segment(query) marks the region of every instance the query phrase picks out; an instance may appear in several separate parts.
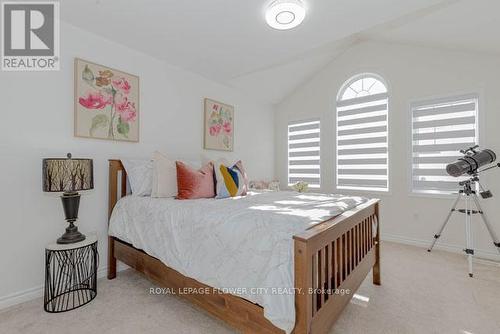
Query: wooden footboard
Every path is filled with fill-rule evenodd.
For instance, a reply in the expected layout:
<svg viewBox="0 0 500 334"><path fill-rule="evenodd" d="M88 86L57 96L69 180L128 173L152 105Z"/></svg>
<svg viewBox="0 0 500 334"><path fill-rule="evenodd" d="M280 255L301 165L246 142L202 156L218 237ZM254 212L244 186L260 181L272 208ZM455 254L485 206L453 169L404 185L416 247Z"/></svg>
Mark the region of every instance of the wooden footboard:
<svg viewBox="0 0 500 334"><path fill-rule="evenodd" d="M373 283L380 286L378 199L370 201L333 219L316 226L294 237L295 243L295 258L296 318L295 334L315 333L327 333L353 295L373 267Z"/></svg>
<svg viewBox="0 0 500 334"><path fill-rule="evenodd" d="M296 314L295 334L312 334L327 333L368 273L373 267L373 283L380 285L379 240L379 200L370 201L294 236L295 258L295 280L296 296L295 300ZM284 331L271 324L264 316L263 308L242 298L232 295L218 292L211 294L195 295L185 294L181 295L242 332L247 333L284 333ZM116 261L119 260L129 265L164 287L173 289L188 288L211 288L181 274L140 250L113 237L109 237L108 256L108 279L116 278ZM125 170L119 160L110 160L109 171L109 217L119 198L127 195Z"/></svg>

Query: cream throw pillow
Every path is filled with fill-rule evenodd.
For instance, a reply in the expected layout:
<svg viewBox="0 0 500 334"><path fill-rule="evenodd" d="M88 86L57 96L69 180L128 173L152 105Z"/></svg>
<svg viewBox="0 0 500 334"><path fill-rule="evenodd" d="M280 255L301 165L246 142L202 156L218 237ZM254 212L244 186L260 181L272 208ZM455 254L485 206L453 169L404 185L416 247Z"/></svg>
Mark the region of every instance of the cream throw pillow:
<svg viewBox="0 0 500 334"><path fill-rule="evenodd" d="M176 166L175 161L170 160L168 157L157 151L155 151L152 157L153 163L153 167L152 190L151 197L159 198L168 197L173 197L177 196L178 191L177 186L177 177Z"/></svg>

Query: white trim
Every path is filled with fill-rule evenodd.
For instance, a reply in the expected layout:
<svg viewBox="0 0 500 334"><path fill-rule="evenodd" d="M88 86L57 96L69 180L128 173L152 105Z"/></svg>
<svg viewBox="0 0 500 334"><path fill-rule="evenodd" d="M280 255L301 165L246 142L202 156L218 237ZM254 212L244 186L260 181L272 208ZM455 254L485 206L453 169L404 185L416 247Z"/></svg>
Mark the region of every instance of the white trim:
<svg viewBox="0 0 500 334"><path fill-rule="evenodd" d="M474 99L478 98L477 93L472 93L468 92L470 93L463 93L451 94L441 95L434 97L427 97L423 99L416 100L411 103L413 107L419 107L426 106L432 104L438 104L447 103L451 101L449 100L463 100Z"/></svg>
<svg viewBox="0 0 500 334"><path fill-rule="evenodd" d="M0 312L4 312L9 308L16 305L33 300L38 298L42 298L44 294L44 284L20 291L4 296L0 296ZM107 276L107 266L98 269L97 274L97 279L103 278ZM129 267L119 262L117 270L122 271L129 268ZM43 301L40 304L41 309L43 306Z"/></svg>
<svg viewBox="0 0 500 334"><path fill-rule="evenodd" d="M349 86L355 82L366 77L372 77L381 82L385 86L386 90L385 94L389 95L389 88L384 76L378 74L378 71L364 71L360 70L355 72L357 73L352 75L347 79L345 80L337 92L336 101L337 104L341 99L344 93ZM389 98L389 96L386 97Z"/></svg>
<svg viewBox="0 0 500 334"><path fill-rule="evenodd" d="M405 237L393 234L381 233L381 240L420 247L426 252L426 250L429 246L432 241L432 235L429 240L425 240ZM489 251L487 250L475 249L475 253L474 262L485 264L492 265L500 267L500 255L496 252ZM465 246L461 246L453 244L443 243L438 241L433 249L447 251L453 253L464 254L463 250Z"/></svg>
<svg viewBox="0 0 500 334"><path fill-rule="evenodd" d="M0 313L5 311L11 307L28 301L43 297L44 289L44 285L34 287L8 295L0 297ZM424 240L405 237L393 234L381 233L381 240L420 247L426 249L432 240ZM494 252L476 249L475 252L476 253L475 262L483 264L496 266L500 267L500 255ZM463 246L456 245L438 242L434 248L437 249L459 254L463 254ZM107 276L107 266L99 269L97 273L98 280L99 279ZM129 268L125 265L119 262L118 267L119 272Z"/></svg>
<svg viewBox="0 0 500 334"><path fill-rule="evenodd" d="M0 297L0 310L2 310L18 304L42 297L44 293L44 286L42 285L14 293L6 296Z"/></svg>
<svg viewBox="0 0 500 334"><path fill-rule="evenodd" d="M484 140L484 136L483 132L484 126L484 111L480 111L484 109L484 94L482 89L477 88L466 91L451 92L446 94L428 96L421 98L410 99L408 104L407 121L408 132L406 137L407 139L407 189L409 197L435 198L450 199L456 196L456 192L448 193L444 192L438 193L428 193L414 191L413 178L413 109L415 106L436 103L453 100L472 98L477 99L476 110L476 120L475 124L476 140L477 144L481 146Z"/></svg>
<svg viewBox="0 0 500 334"><path fill-rule="evenodd" d="M311 151L311 147L306 147L303 152L307 152L308 150L312 152L317 152L317 156L319 160L319 174L314 174L313 178L316 178L316 175L319 180L319 184L309 184L310 188L312 188L317 191L321 190L322 181L323 183L321 172L322 174L322 170L321 165L322 164L321 153L322 149L321 148L321 128L322 126L321 117L316 117L300 120L289 120L287 126L286 139L287 137L287 176L286 183L289 189L293 189L291 186L297 182L290 183L291 176L290 169L290 157L291 150L290 145L290 127L293 127L305 124L318 124L318 132L314 132L318 134L318 141L310 142L310 144L318 143L318 151ZM307 176L298 176L295 178L307 178Z"/></svg>
<svg viewBox="0 0 500 334"><path fill-rule="evenodd" d="M288 122L288 127L293 126L291 127L296 126L300 124L305 124L314 123L320 121L320 117L313 117L311 118L299 119L291 121Z"/></svg>
<svg viewBox="0 0 500 334"><path fill-rule="evenodd" d="M335 145L334 149L333 188L336 191L348 191L363 194L370 193L390 195L391 193L391 145L391 137L390 124L391 120L390 113L392 100L390 94L390 88L385 78L381 75L371 71L366 71L353 75L343 83L337 93L334 112L334 127ZM370 96L385 95L386 103L387 107L385 111L386 135L385 134L387 148L386 157L387 189L380 189L374 188L367 190L360 187L351 187L346 190L345 186L339 185L339 135L338 137L339 129L339 107L342 107L341 102L350 101L355 101L357 98L342 100L342 97L344 93L353 83L366 77L370 77L378 81L383 84L386 90L385 93L375 94Z"/></svg>
<svg viewBox="0 0 500 334"><path fill-rule="evenodd" d="M418 198L430 198L448 200L448 201L453 199L457 197L458 193L458 191L453 193L430 193L416 192L412 192L411 189L408 195L409 197Z"/></svg>

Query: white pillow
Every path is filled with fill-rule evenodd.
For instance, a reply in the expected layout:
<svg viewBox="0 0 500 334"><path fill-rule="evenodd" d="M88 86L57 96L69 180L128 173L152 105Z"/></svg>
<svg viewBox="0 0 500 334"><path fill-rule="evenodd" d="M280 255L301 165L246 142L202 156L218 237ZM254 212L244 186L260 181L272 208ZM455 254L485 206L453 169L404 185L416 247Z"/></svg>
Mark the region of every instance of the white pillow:
<svg viewBox="0 0 500 334"><path fill-rule="evenodd" d="M177 174L175 161L171 160L166 156L157 151L153 152L153 164L152 191L151 196L159 198L162 197L173 197L177 196L178 192L177 185Z"/></svg>
<svg viewBox="0 0 500 334"><path fill-rule="evenodd" d="M133 195L140 196L150 196L152 191L152 178L153 164L151 160L124 159L121 161L127 173L131 189Z"/></svg>

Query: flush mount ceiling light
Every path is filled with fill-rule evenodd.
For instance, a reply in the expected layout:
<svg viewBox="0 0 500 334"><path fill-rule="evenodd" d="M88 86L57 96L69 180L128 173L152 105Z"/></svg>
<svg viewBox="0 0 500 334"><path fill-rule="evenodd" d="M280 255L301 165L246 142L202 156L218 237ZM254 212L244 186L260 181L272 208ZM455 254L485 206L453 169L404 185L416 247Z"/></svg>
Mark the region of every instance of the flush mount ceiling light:
<svg viewBox="0 0 500 334"><path fill-rule="evenodd" d="M273 28L280 30L284 30L291 29L301 24L305 17L305 8L303 3L299 0L276 0L269 5L266 12L266 23Z"/></svg>

